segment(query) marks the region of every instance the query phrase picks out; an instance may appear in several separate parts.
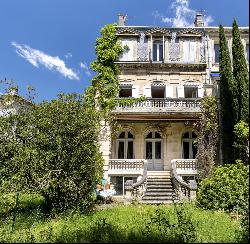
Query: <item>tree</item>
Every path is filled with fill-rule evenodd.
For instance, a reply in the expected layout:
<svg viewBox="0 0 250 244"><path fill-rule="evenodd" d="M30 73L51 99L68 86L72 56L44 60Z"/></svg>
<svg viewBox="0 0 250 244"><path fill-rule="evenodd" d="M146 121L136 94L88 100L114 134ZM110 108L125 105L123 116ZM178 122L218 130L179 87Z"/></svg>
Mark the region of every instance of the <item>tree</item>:
<svg viewBox="0 0 250 244"><path fill-rule="evenodd" d="M220 115L219 118L220 134L221 138L222 160L223 163L230 163L234 162L233 155L233 142L234 116L235 112L234 109L234 102L233 98L234 84L232 73L232 69L229 51L225 35L224 29L220 24L219 31L220 44L219 67L220 74L219 87L219 105L220 103L219 111Z"/></svg>
<svg viewBox="0 0 250 244"><path fill-rule="evenodd" d="M83 99L82 95L73 94L69 95L60 94L58 99L36 105L33 109L22 111L18 114L0 118L0 183L1 191L10 192L20 191L40 193L46 200L48 210L54 208L59 212L69 208L78 207L83 210L89 206L93 201L93 191L96 180L101 177L103 164L103 160L99 151L98 141L99 123L99 118L97 113L84 111L83 106Z"/></svg>
<svg viewBox="0 0 250 244"><path fill-rule="evenodd" d="M236 117L235 124L241 120L248 122L249 114L249 79L246 61L244 48L242 43L240 34L236 20L234 19L233 23L232 36L232 46L233 68L233 74L236 86L235 96L237 101L235 109L235 113Z"/></svg>

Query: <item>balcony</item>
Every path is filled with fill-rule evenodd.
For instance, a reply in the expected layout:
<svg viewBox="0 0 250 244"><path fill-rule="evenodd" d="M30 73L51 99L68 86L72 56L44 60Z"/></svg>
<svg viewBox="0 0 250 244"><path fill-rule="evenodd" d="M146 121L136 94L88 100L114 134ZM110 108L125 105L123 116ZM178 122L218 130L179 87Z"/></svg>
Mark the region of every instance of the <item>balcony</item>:
<svg viewBox="0 0 250 244"><path fill-rule="evenodd" d="M140 113L141 114L158 113L156 114L163 113L185 113L183 114L192 113L196 113L201 111L200 108L200 99L192 98L147 98L147 99L143 101L139 101L132 104L126 104L126 102L122 102L122 101L127 99L122 98L118 98L119 103L112 112L117 113L136 114Z"/></svg>

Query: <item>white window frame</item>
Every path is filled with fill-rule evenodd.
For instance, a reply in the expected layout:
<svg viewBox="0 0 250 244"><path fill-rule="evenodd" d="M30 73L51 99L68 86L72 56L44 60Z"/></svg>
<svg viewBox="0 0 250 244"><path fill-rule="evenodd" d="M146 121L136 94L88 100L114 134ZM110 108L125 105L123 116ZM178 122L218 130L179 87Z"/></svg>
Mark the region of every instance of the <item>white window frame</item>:
<svg viewBox="0 0 250 244"><path fill-rule="evenodd" d="M128 131L121 131L119 134L117 139L116 140L116 157L118 160L119 146L119 142L124 142L124 158L122 159L127 159L128 142L132 141L133 143L133 155L132 159L136 158L135 157L134 154L135 150L134 141L134 136L132 132ZM125 138L119 138L119 135L123 132L125 132ZM128 138L128 133L131 133L133 136L133 138Z"/></svg>

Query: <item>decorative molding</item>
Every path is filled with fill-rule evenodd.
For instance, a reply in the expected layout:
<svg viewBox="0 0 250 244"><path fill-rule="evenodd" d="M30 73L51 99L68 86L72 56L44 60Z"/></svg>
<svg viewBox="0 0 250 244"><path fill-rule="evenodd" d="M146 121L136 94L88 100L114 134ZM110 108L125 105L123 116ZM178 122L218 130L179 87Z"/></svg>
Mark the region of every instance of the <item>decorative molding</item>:
<svg viewBox="0 0 250 244"><path fill-rule="evenodd" d="M138 60L141 61L147 61L148 59L148 45L145 33L141 32L140 35L140 37L138 45Z"/></svg>
<svg viewBox="0 0 250 244"><path fill-rule="evenodd" d="M153 28L145 32L146 35L151 35L149 34L154 35L159 35L157 34L164 35L169 35L170 37L171 33L169 30L168 30L164 28L158 27L154 28Z"/></svg>
<svg viewBox="0 0 250 244"><path fill-rule="evenodd" d="M185 35L183 36L194 35L198 37L199 37L203 35L203 32L197 30L192 28L190 29L191 28L186 29L186 28L182 30L177 32L177 35L180 36Z"/></svg>
<svg viewBox="0 0 250 244"><path fill-rule="evenodd" d="M169 60L172 61L180 61L180 47L179 43L176 43L176 32L172 32L171 41L171 43L169 45Z"/></svg>
<svg viewBox="0 0 250 244"><path fill-rule="evenodd" d="M139 31L138 31L135 29L130 27L127 27L123 28L117 28L116 31L117 35L128 35L126 34L131 35L139 35Z"/></svg>

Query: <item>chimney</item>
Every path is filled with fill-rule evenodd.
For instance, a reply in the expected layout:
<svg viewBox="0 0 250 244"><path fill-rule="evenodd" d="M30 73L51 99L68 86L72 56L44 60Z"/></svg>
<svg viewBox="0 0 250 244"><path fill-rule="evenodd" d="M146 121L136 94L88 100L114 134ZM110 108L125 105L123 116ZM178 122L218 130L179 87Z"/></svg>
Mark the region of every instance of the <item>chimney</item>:
<svg viewBox="0 0 250 244"><path fill-rule="evenodd" d="M194 23L195 27L203 27L204 25L203 21L202 20L202 13L201 12L197 12L196 14Z"/></svg>
<svg viewBox="0 0 250 244"><path fill-rule="evenodd" d="M126 16L123 14L118 14L118 26L125 26Z"/></svg>

